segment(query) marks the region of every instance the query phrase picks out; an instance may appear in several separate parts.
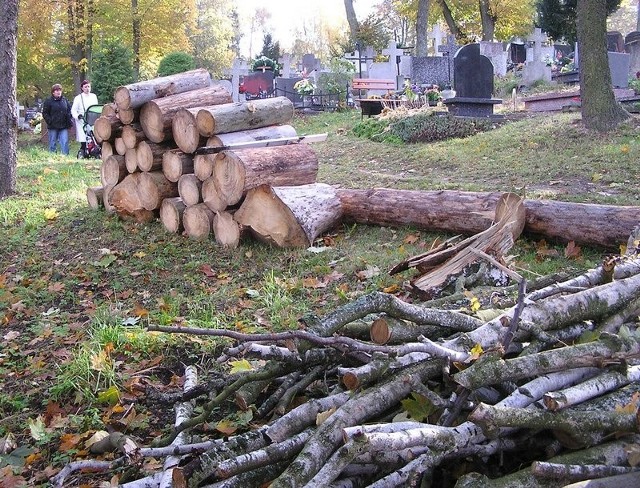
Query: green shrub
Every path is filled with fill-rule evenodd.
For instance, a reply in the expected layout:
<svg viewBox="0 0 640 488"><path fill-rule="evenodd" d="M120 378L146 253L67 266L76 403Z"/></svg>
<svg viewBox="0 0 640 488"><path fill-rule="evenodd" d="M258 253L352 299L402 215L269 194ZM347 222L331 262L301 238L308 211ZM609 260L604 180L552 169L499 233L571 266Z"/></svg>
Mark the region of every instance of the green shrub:
<svg viewBox="0 0 640 488"><path fill-rule="evenodd" d="M449 115L439 115L435 112L428 112L424 111L410 116L368 119L356 124L353 129L355 135L368 138L377 142L402 143L425 142L467 137L494 128L495 121L478 118L462 118Z"/></svg>
<svg viewBox="0 0 640 488"><path fill-rule="evenodd" d="M174 52L167 55L160 61L158 69L158 77L167 76L188 71L195 69L196 65L194 58L190 54L182 52Z"/></svg>
<svg viewBox="0 0 640 488"><path fill-rule="evenodd" d="M514 88L517 90L522 82L522 77L512 71L513 72L509 72L504 76L496 76L494 80L494 95L498 98L509 98L512 96L512 92Z"/></svg>
<svg viewBox="0 0 640 488"><path fill-rule="evenodd" d="M100 103L106 103L112 100L115 90L120 86L126 85L133 82L133 54L131 50L125 46L121 39L105 39L98 47L93 56L92 87L93 91L97 96Z"/></svg>

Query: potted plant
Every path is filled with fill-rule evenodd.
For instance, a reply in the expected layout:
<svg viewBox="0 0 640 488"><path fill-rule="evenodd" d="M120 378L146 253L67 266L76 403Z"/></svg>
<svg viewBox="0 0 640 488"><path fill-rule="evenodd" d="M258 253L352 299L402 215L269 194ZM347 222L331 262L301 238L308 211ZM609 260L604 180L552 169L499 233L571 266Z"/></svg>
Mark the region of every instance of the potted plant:
<svg viewBox="0 0 640 488"><path fill-rule="evenodd" d="M432 85L431 87L426 90L425 94L427 98L428 104L430 106L436 106L437 104L441 99L441 94L438 86L436 85Z"/></svg>

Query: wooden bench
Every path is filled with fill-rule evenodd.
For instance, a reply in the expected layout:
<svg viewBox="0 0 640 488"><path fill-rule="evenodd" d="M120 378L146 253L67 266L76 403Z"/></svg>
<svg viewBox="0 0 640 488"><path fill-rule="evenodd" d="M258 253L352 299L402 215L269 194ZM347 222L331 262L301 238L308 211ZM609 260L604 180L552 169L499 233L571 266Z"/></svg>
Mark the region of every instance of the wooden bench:
<svg viewBox="0 0 640 488"><path fill-rule="evenodd" d="M396 80L386 79L378 79L354 78L352 81L352 89L360 92L367 90L378 90L395 91L397 88ZM366 114L368 117L382 113L382 103L380 99L368 98L358 98L355 100L359 103L361 110L361 119Z"/></svg>

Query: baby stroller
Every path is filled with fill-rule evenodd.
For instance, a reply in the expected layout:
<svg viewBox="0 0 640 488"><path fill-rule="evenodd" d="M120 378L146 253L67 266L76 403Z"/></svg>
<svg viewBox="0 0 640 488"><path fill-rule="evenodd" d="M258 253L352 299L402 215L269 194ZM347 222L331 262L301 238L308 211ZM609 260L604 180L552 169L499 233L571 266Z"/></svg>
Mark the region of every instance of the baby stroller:
<svg viewBox="0 0 640 488"><path fill-rule="evenodd" d="M84 122L83 129L87 143L78 152L77 157L78 159L91 158L101 159L101 147L97 142L94 135L93 128L95 121L101 116L103 105L92 105L87 108L83 117Z"/></svg>

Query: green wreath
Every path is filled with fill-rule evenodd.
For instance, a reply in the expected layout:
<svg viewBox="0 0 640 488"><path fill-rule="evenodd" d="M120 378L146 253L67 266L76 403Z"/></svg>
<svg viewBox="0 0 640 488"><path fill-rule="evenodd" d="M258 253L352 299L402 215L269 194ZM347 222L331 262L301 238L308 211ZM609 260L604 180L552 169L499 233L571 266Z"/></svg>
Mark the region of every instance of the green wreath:
<svg viewBox="0 0 640 488"><path fill-rule="evenodd" d="M267 68L271 70L276 71L278 66L275 61L265 56L261 56L253 61L251 68L254 71L259 71L263 68Z"/></svg>

